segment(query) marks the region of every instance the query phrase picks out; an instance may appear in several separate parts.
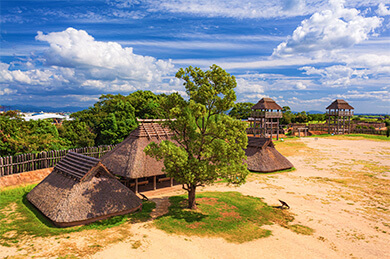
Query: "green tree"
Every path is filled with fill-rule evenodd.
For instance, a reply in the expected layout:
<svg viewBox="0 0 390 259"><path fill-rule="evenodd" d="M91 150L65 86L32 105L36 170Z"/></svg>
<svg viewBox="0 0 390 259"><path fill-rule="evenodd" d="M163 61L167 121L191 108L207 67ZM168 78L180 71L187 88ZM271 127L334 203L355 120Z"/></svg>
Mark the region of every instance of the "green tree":
<svg viewBox="0 0 390 259"><path fill-rule="evenodd" d="M137 124L135 116L135 110L129 101L127 97L119 94L115 95L110 94L106 95L102 95L94 106L82 111L71 114L73 118L81 122L85 122L92 130L96 134L95 143L96 145L111 144L117 144L124 140L124 138L128 136L131 131L137 127Z"/></svg>
<svg viewBox="0 0 390 259"><path fill-rule="evenodd" d="M94 140L96 136L91 130L85 122L81 122L77 120L68 120L61 123L63 124L57 127L59 134L60 137L69 141L72 148L89 147L96 145Z"/></svg>
<svg viewBox="0 0 390 259"><path fill-rule="evenodd" d="M285 125L288 124L292 123L292 121L295 116L291 111L291 108L288 106L283 106L282 108L283 116L280 122L280 123Z"/></svg>
<svg viewBox="0 0 390 259"><path fill-rule="evenodd" d="M233 107L229 113L229 115L237 119L248 119L251 115L251 109L254 105L253 103L247 102L243 102L239 103L236 103Z"/></svg>
<svg viewBox="0 0 390 259"><path fill-rule="evenodd" d="M197 187L212 183L219 178L227 179L228 183L239 184L243 183L248 173L247 166L243 161L246 159L244 149L247 145L246 124L225 114L234 104L236 97L234 90L236 83L235 78L219 67L213 64L208 71L190 67L178 70L176 77L184 80L184 85L189 98L188 102L174 95L168 96L161 104L168 120L164 124L177 134L170 140L163 141L159 144L151 143L145 149L146 154L156 158L164 160L164 170L169 177L174 177L176 181L180 182L188 193L188 207L196 210L196 201L195 196Z"/></svg>
<svg viewBox="0 0 390 259"><path fill-rule="evenodd" d="M139 91L134 92L127 96L126 98L134 108L135 109L134 113L136 118L151 119L155 119L159 118L161 112L160 111L160 104L159 104L162 97L161 95L156 95L150 91L143 91L139 90Z"/></svg>
<svg viewBox="0 0 390 259"><path fill-rule="evenodd" d="M47 151L61 149L66 149L69 145L69 141L60 137L57 128L47 120L29 121L25 121L16 113L8 112L0 116L0 156L15 155L26 153L35 153L43 151Z"/></svg>

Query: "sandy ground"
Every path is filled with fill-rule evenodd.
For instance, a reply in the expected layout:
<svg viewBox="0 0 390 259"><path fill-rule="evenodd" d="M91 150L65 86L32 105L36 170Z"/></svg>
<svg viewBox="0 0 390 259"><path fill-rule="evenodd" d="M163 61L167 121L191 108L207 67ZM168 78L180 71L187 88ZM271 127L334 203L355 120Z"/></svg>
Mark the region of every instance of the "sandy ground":
<svg viewBox="0 0 390 259"><path fill-rule="evenodd" d="M77 257L98 258L267 258L390 258L390 142L382 142L367 140L342 140L323 138L302 138L291 142L304 142L304 148L295 149L293 145L284 150L297 170L292 172L262 175L251 175L246 184L239 187L227 187L223 185L216 185L205 188L201 191L237 191L247 195L262 197L269 205L280 205L278 199L286 201L291 207L291 211L295 216L295 223L311 227L315 230L315 234L309 236L297 234L289 230L276 225L265 227L272 231L272 236L241 244L228 243L223 238L206 238L168 234L155 228L152 222L121 226L118 230L112 229L105 231L104 240L97 237L91 241L92 236L103 235L95 231L87 234L83 232L71 234L66 243L55 238L36 240L34 250L24 247L18 249L0 247L0 257L20 255L57 258L60 250L77 245L94 242L106 244L97 250L91 248L89 252L75 252L69 249L69 254L73 254ZM144 193L158 204L152 218L166 213L169 204L168 197L183 192L177 187L170 190ZM118 234L119 230L123 232L121 237L107 241L108 236ZM284 148L281 142L280 149L283 154Z"/></svg>

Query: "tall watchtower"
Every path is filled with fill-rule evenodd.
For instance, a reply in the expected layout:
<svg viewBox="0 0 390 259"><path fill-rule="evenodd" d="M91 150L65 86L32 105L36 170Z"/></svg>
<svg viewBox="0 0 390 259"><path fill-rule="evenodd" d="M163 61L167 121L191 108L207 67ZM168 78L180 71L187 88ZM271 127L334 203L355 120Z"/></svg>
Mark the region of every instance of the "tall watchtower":
<svg viewBox="0 0 390 259"><path fill-rule="evenodd" d="M327 111L328 123L328 134L349 134L351 131L351 116L352 118L354 112L354 108L345 101L341 99L337 99L325 109L329 110Z"/></svg>
<svg viewBox="0 0 390 259"><path fill-rule="evenodd" d="M275 101L270 98L262 98L258 103L251 108L252 109L251 118L248 119L250 123L250 127L252 132L254 136L258 135L261 137L272 137L275 132L278 140L279 136L279 119L282 118L282 109Z"/></svg>

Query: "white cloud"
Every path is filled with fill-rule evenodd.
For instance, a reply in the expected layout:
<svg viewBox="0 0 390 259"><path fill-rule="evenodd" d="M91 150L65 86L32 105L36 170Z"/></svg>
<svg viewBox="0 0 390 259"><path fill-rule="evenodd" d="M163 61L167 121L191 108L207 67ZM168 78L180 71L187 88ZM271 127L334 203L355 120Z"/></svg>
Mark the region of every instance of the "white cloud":
<svg viewBox="0 0 390 259"><path fill-rule="evenodd" d="M76 68L84 73L88 77L92 79L114 80L116 79L131 80L141 82L150 82L161 81L161 77L166 74L172 72L173 66L170 61L157 60L153 57L134 54L132 48L124 48L116 42L105 42L97 41L85 31L70 28L61 32L54 32L46 35L39 31L36 37L37 40L48 42L51 45L45 56L47 64L55 66Z"/></svg>
<svg viewBox="0 0 390 259"><path fill-rule="evenodd" d="M387 8L384 3L380 3L378 6L378 7L377 11L376 11L378 15L385 16L390 15L390 8Z"/></svg>
<svg viewBox="0 0 390 259"><path fill-rule="evenodd" d="M353 69L347 66L337 65L332 66L320 69L308 66L300 68L300 70L305 70L304 74L311 75L320 75L322 78L321 82L327 86L333 87L346 86L351 84L354 78L362 78L367 79L366 71Z"/></svg>
<svg viewBox="0 0 390 259"><path fill-rule="evenodd" d="M236 78L237 86L235 89L236 92L240 94L243 93L254 93L256 94L263 93L265 88L264 84L261 83L257 81L250 81L242 78L238 78L237 80Z"/></svg>
<svg viewBox="0 0 390 259"><path fill-rule="evenodd" d="M307 86L301 82L297 82L295 87L297 88L295 89L302 90L303 90L307 88Z"/></svg>
<svg viewBox="0 0 390 259"><path fill-rule="evenodd" d="M309 19L302 21L300 26L295 29L292 36L275 48L273 54L275 56L283 56L297 54L309 54L311 57L314 54L321 56L327 52L348 48L365 40L373 33L375 29L382 25L382 19L375 16L371 17L363 17L356 8L345 8L342 1L331 1L332 9L314 13Z"/></svg>

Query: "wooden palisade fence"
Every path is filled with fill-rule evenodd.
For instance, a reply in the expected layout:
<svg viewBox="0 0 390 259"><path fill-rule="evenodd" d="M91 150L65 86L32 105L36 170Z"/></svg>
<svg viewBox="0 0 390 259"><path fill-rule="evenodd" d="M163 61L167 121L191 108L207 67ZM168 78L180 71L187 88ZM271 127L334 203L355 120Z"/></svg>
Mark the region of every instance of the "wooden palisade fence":
<svg viewBox="0 0 390 259"><path fill-rule="evenodd" d="M54 167L58 161L60 161L69 151L83 154L92 157L99 158L106 153L111 150L116 146L114 145L104 145L106 146L92 147L78 148L67 150L54 150L46 152L24 154L13 156L0 157L0 177L8 175L30 171L47 168Z"/></svg>

